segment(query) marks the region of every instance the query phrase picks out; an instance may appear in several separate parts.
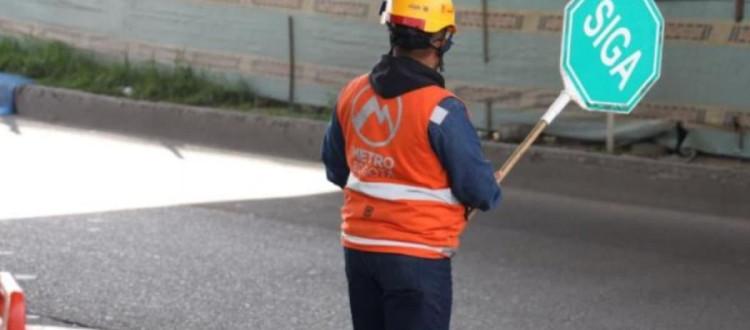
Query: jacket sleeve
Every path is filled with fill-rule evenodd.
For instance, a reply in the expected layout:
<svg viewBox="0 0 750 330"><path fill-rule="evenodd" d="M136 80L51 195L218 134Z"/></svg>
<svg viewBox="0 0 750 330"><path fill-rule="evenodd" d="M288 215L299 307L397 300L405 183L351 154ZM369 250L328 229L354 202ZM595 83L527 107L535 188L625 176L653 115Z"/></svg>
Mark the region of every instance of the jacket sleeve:
<svg viewBox="0 0 750 330"><path fill-rule="evenodd" d="M350 170L347 163L345 152L345 143L341 127L338 120L336 111L334 111L323 141L322 150L322 160L326 168L327 179L343 189L347 183Z"/></svg>
<svg viewBox="0 0 750 330"><path fill-rule="evenodd" d="M474 127L469 118L465 105L458 99L451 97L445 99L438 105L448 113L443 116L433 117L428 127L430 142L441 163L447 172L451 183L451 189L453 193L465 206L486 211L497 207L501 198L501 189L496 183L492 166L484 157L481 148L481 144Z"/></svg>

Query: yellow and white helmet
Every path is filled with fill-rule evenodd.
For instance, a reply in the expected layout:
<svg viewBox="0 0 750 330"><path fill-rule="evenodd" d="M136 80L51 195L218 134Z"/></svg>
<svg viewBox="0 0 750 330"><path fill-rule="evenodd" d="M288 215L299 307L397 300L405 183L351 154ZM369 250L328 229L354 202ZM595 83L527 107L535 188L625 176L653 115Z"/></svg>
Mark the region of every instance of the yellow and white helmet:
<svg viewBox="0 0 750 330"><path fill-rule="evenodd" d="M436 33L448 28L450 32L456 33L456 21L454 5L452 0L386 0L383 4L381 15L381 24L389 24L405 26L419 30L428 33Z"/></svg>

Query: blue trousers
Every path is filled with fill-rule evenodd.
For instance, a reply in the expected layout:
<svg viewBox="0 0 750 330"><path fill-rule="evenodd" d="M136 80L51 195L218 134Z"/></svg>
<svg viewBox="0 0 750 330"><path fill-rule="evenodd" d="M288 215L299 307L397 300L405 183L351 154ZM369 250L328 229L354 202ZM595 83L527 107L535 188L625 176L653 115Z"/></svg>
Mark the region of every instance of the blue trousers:
<svg viewBox="0 0 750 330"><path fill-rule="evenodd" d="M452 279L450 259L434 260L391 254L363 252L345 248L345 260L352 318L355 330L449 330L452 302Z"/></svg>

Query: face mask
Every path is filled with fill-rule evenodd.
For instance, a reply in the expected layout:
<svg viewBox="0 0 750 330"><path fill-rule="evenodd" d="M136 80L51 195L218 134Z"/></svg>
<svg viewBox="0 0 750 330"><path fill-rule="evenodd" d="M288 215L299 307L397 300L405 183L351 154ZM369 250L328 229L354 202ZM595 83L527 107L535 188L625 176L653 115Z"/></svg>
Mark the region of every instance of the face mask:
<svg viewBox="0 0 750 330"><path fill-rule="evenodd" d="M454 37L451 35L449 35L446 39L443 45L443 46L438 49L439 50L441 55L444 55L452 48L453 44L454 44L452 38Z"/></svg>
<svg viewBox="0 0 750 330"><path fill-rule="evenodd" d="M444 64L444 55L451 49L453 45L452 34L450 34L446 37L445 41L441 47L437 48L439 57L439 62L437 70L440 72L444 72L445 71Z"/></svg>

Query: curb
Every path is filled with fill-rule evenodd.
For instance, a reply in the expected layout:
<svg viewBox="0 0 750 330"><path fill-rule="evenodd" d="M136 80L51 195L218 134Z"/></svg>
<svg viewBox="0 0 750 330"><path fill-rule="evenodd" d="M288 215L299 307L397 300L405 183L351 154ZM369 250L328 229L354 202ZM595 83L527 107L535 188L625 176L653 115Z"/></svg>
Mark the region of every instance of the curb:
<svg viewBox="0 0 750 330"><path fill-rule="evenodd" d="M163 103L145 102L91 94L77 91L45 87L36 85L26 85L16 90L16 102L17 114L23 117L49 123L135 135L167 140L171 142L211 146L245 152L260 153L284 157L307 159L315 159L319 157L320 138L325 134L325 123L304 119L294 119Z"/></svg>
<svg viewBox="0 0 750 330"><path fill-rule="evenodd" d="M135 101L68 90L31 85L18 89L16 97L18 115L26 118L56 124L142 136L182 143L204 145L244 152L259 153L297 159L317 161L326 123L304 119L285 118L162 103ZM747 194L750 189L750 169L733 169L693 164L676 163L625 156L616 156L538 146L532 149L507 181L506 186L582 198L738 218L750 220L750 205ZM485 152L494 164L499 164L509 156L515 146L508 144L484 143Z"/></svg>
<svg viewBox="0 0 750 330"><path fill-rule="evenodd" d="M628 156L617 156L547 147L533 147L506 182L506 186L600 201L639 205L648 207L750 220L750 205L748 195L750 188L750 170L746 169L739 170L693 164L676 163ZM493 164L500 164L509 157L515 146L510 145L485 144L485 151Z"/></svg>

